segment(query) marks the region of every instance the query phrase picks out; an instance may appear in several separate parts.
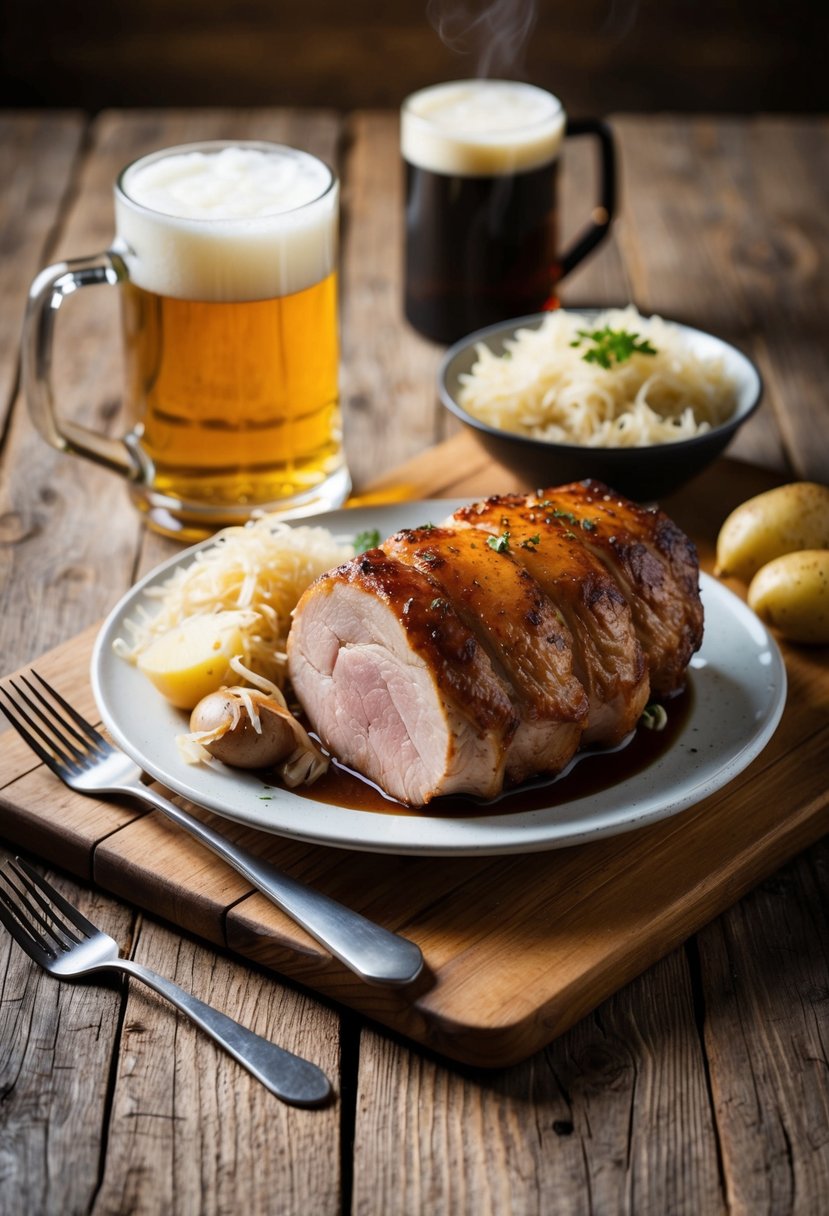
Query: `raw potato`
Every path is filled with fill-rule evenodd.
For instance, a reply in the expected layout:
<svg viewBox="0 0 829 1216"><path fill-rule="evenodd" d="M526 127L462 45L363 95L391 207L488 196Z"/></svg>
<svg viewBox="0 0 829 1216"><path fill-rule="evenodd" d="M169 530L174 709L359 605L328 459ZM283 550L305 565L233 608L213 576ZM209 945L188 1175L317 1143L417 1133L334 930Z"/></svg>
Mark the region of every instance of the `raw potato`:
<svg viewBox="0 0 829 1216"><path fill-rule="evenodd" d="M296 738L288 720L276 710L269 709L266 697L253 694L260 720L261 732L257 732L247 712L243 711L234 716L234 703L237 699L225 692L217 691L202 699L191 714L190 729L194 732L212 731L227 725L227 729L218 737L202 744L213 757L231 766L242 768L268 768L287 758L296 748ZM237 715L236 726L231 724Z"/></svg>
<svg viewBox="0 0 829 1216"><path fill-rule="evenodd" d="M829 488L812 482L795 482L771 490L747 500L734 510L725 521L718 535L716 575L736 577L748 583L762 566L780 556L799 550L817 550L829 548Z"/></svg>
<svg viewBox="0 0 829 1216"><path fill-rule="evenodd" d="M812 549L788 553L764 565L751 582L748 593L749 605L763 621L775 627L788 639L799 642L818 644L829 644L829 549Z"/></svg>
<svg viewBox="0 0 829 1216"><path fill-rule="evenodd" d="M167 700L179 708L192 709L201 699L227 682L230 659L242 652L242 640L238 625L238 614L218 614L199 617L193 617L159 637L138 656L137 665Z"/></svg>

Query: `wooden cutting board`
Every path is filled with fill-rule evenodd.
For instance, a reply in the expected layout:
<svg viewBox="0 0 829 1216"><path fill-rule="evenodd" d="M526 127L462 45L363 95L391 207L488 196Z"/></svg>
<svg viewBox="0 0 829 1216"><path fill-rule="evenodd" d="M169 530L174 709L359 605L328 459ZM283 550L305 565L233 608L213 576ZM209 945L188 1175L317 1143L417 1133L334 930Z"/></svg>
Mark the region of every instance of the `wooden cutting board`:
<svg viewBox="0 0 829 1216"><path fill-rule="evenodd" d="M708 800L672 819L630 833L565 850L502 858L416 858L362 854L289 842L198 812L206 821L295 875L421 944L426 961L425 973L409 990L393 991L364 985L237 875L155 812L79 797L59 784L10 730L3 734L0 756L0 833L15 846L97 884L125 900L315 990L442 1054L476 1065L507 1066L533 1053L682 941L825 831L829 823L829 674L826 649L784 647L790 684L788 704L778 731L765 751L739 778ZM475 495L515 488L515 479L488 459L465 434L418 458L362 496L361 502L432 496ZM664 506L694 538L709 570L715 532L731 505L773 483L767 473L723 460ZM97 717L87 675L95 629L43 656L36 667L85 713Z"/></svg>

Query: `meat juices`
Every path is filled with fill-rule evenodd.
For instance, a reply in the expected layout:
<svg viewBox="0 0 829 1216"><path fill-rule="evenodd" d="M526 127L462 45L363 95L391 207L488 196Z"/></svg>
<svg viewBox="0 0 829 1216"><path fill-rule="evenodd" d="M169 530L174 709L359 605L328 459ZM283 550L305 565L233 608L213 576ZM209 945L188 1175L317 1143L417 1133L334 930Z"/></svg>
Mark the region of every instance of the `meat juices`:
<svg viewBox="0 0 829 1216"><path fill-rule="evenodd" d="M618 744L634 727L652 691L664 696L680 689L688 663L703 638L696 555L688 539L660 510L636 506L599 483L587 481L532 494L499 496L465 507L440 526L406 530L318 579L300 599L288 643L289 671L296 694L317 733L334 755L401 801L420 806L440 795L463 792L488 797L531 776L561 772L582 744Z"/></svg>

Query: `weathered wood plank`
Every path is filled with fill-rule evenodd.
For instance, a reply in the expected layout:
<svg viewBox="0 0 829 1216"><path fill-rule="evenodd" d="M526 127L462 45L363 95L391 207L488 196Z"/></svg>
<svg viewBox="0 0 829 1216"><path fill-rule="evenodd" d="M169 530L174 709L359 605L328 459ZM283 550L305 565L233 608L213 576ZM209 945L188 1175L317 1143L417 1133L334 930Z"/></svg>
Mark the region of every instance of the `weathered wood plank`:
<svg viewBox="0 0 829 1216"><path fill-rule="evenodd" d="M760 886L698 937L705 1012L705 1037L730 1212L749 1215L817 1212L829 1191L829 1007L825 982L829 960L829 844L823 842Z"/></svg>
<svg viewBox="0 0 829 1216"><path fill-rule="evenodd" d="M143 986L130 983L113 1093L103 1180L91 1211L97 1216L118 1216L125 1211L174 1214L278 1211L288 1213L317 1212L324 1216L340 1212L340 1155L338 1102L318 1111L285 1106L194 1026ZM320 1065L339 1090L339 1021L334 1013L252 969L144 918L137 920L130 956L157 970L266 1037Z"/></svg>
<svg viewBox="0 0 829 1216"><path fill-rule="evenodd" d="M98 1185L101 1149L107 1127L110 1077L119 1048L122 989L116 980L90 986L64 983L39 970L4 930L0 931L0 1191L4 1216L90 1211ZM92 920L125 945L130 941L133 913L102 893L83 890L68 878L49 873L50 880ZM0 847L0 861L10 855Z"/></svg>
<svg viewBox="0 0 829 1216"><path fill-rule="evenodd" d="M344 167L344 236L342 256L343 311L343 375L347 453L357 491L386 470L435 443L441 437L439 427L442 412L435 393L435 374L444 349L420 337L404 320L402 309L403 189L398 123L395 116L365 112L352 116L349 126L349 145Z"/></svg>
<svg viewBox="0 0 829 1216"><path fill-rule="evenodd" d="M758 361L766 380L766 404L734 442L732 454L786 472L788 467L780 461L781 437L793 473L825 480L829 477L829 440L826 426L815 423L829 416L829 408L819 388L827 379L825 336L829 322L826 282L827 242L823 215L826 173L826 123L822 120L757 121L620 117L615 122L622 138L623 162L628 182L619 239L638 305L711 331L741 346Z"/></svg>
<svg viewBox="0 0 829 1216"><path fill-rule="evenodd" d="M86 122L83 116L77 112L20 114L0 112L0 430L3 425L15 393L20 332L29 284L49 254L50 244L55 238L66 194L69 189ZM14 534L15 520L2 517L0 537Z"/></svg>
<svg viewBox="0 0 829 1216"><path fill-rule="evenodd" d="M363 1033L354 1150L354 1213L359 1216L388 1211L413 1216L427 1210L435 1216L478 1216L610 1213L718 1213L724 1208L717 1172L716 1145L688 973L682 952L675 953L607 1002L545 1050L521 1066L493 1074L444 1068L368 1031Z"/></svg>

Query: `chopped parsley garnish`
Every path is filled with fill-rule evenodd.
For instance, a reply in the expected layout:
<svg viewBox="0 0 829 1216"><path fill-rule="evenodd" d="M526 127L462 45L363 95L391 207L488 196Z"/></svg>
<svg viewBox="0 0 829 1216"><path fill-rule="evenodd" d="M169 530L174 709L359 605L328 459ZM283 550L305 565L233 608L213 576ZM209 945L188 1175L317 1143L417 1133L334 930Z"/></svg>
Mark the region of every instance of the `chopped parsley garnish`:
<svg viewBox="0 0 829 1216"><path fill-rule="evenodd" d="M578 526L578 518L572 513L558 508L553 511L553 517L556 519L561 519L565 520L574 526Z"/></svg>
<svg viewBox="0 0 829 1216"><path fill-rule="evenodd" d="M500 537L491 536L487 538L487 545L495 551L500 553L507 552L510 547L510 531L505 531Z"/></svg>
<svg viewBox="0 0 829 1216"><path fill-rule="evenodd" d="M444 610L448 607L446 600L440 597L436 597L430 602L430 610Z"/></svg>
<svg viewBox="0 0 829 1216"><path fill-rule="evenodd" d="M354 542L354 546L355 556L379 546L381 539L381 533L376 529L359 532L355 537Z"/></svg>
<svg viewBox="0 0 829 1216"><path fill-rule="evenodd" d="M527 538L521 542L521 547L525 549L530 550L540 544L541 537L539 533L535 535Z"/></svg>
<svg viewBox="0 0 829 1216"><path fill-rule="evenodd" d="M596 530L597 524L593 521L586 518L581 521L581 526L583 530L590 532Z"/></svg>
<svg viewBox="0 0 829 1216"><path fill-rule="evenodd" d="M570 343L570 347L580 347L585 340L595 344L582 355L583 361L597 364L608 370L612 368L614 361L617 365L628 360L634 354L653 356L658 353L647 339L640 339L638 333L632 333L626 330L614 330L607 326L593 331L577 330L578 338Z"/></svg>

